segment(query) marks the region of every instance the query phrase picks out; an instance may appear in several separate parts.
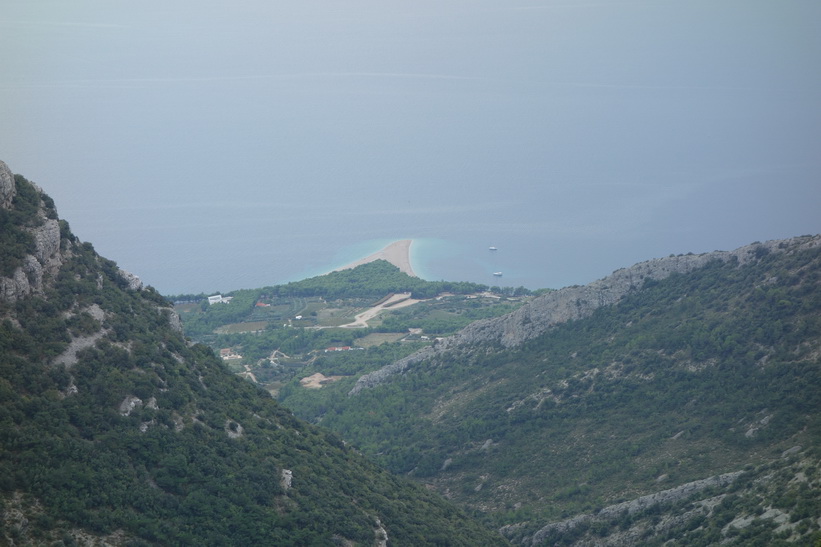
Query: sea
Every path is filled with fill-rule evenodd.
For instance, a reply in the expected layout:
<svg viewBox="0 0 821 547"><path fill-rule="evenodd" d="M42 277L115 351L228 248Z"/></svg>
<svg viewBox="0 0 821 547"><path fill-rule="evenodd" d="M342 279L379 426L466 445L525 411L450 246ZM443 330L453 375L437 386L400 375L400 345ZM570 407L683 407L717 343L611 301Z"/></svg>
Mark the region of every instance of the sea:
<svg viewBox="0 0 821 547"><path fill-rule="evenodd" d="M410 260L416 276L429 281L466 281L501 287L553 288L592 281L589 257L594 257L602 277L624 264L617 255L619 245L613 245L613 257L604 252L582 254L567 233L549 234L542 230L513 229L518 213L491 219L471 211L463 212L374 215L337 213L314 204L305 208L278 208L262 200L247 203L215 202L123 204L113 207L96 203L62 206L57 198L59 216L67 220L78 239L91 242L99 254L113 261L165 295L211 294L267 287L321 275L373 254L395 241L411 239Z"/></svg>
<svg viewBox="0 0 821 547"><path fill-rule="evenodd" d="M585 284L641 261L672 254L732 249L748 243L819 232L821 115L818 20L820 2L760 2L751 10L742 2L355 2L327 11L307 2L252 2L228 9L222 3L179 0L155 11L133 2L65 2L66 9L44 11L39 2L4 2L2 33L0 159L47 191L76 236L165 295L212 293L271 286L322 274L374 253L394 240L412 239L411 263L420 278L536 289Z"/></svg>
<svg viewBox="0 0 821 547"><path fill-rule="evenodd" d="M533 290L586 284L635 263L676 253L730 250L753 241L793 236L802 232L784 228L780 234L763 225L753 232L740 221L734 230L715 231L709 222L685 224L672 212L664 219L649 218L614 207L594 209L589 198L576 208L537 199L491 210L464 207L381 210L361 207L356 198L325 203L315 200L304 205L277 203L273 198L242 202L229 199L212 201L173 199L170 189L166 201L149 203L105 202L55 197L60 217L68 221L74 234L83 241L91 241L97 251L166 296L226 293L241 289L263 288L321 275L375 253L394 241L411 239L410 262L418 277L432 281L465 281L503 287L523 287ZM628 219L612 218L613 211ZM681 207L682 215L693 208ZM619 203L615 198L601 203ZM653 229L645 229L653 219Z"/></svg>
<svg viewBox="0 0 821 547"><path fill-rule="evenodd" d="M550 241L507 234L475 233L469 228L458 231L451 225L435 226L431 219L424 223L425 231L410 225L406 232L389 225L391 237L367 237L368 227L337 228L332 223L310 228L300 225L289 230L287 222L265 220L265 215L220 213L215 209L194 216L176 211L120 209L112 211L98 208L91 214L81 210L66 212L72 231L83 241L90 241L99 254L113 261L165 295L210 294L272 286L324 274L375 253L396 240L411 239L410 260L416 276L429 281L468 281L492 286L537 288L554 287L564 281L551 277L552 273L567 275L566 269L550 269ZM451 232L444 237L430 237L436 231ZM554 251L561 256L561 248L556 244ZM356 233L366 237L354 240ZM569 276L567 285L576 282Z"/></svg>
<svg viewBox="0 0 821 547"><path fill-rule="evenodd" d="M411 266L418 277L428 280L437 280L459 281L485 277L488 284L499 284L501 277L493 274L503 272L497 269L500 265L498 247L489 244L482 251L479 244L472 246L459 242L433 238L417 238L411 240L410 253ZM331 267L323 267L299 273L298 277L303 278L322 274L377 252L397 240L380 238L360 242L340 249L329 263Z"/></svg>
<svg viewBox="0 0 821 547"><path fill-rule="evenodd" d="M153 286L166 295L226 293L237 289L258 288L275 285L322 275L377 252L400 238L374 238L332 248L319 243L308 244L292 249L290 253L278 252L268 255L249 245L244 258L242 249L232 248L229 257L219 253L211 253L206 242L191 242L173 258L156 262L150 254L135 258L141 269L134 272L147 284ZM433 281L469 281L494 286L526 286L535 289L540 287L536 276L525 280L526 267L516 267L510 250L492 245L493 241L471 242L432 238L413 238L410 248L410 261L415 274L422 279ZM117 262L120 266L128 270L121 260Z"/></svg>

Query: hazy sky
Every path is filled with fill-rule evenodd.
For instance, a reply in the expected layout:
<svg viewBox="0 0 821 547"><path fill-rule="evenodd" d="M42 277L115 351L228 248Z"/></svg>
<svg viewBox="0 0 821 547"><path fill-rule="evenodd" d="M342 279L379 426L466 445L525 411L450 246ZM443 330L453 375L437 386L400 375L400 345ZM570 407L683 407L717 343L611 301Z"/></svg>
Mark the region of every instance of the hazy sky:
<svg viewBox="0 0 821 547"><path fill-rule="evenodd" d="M677 253L730 249L755 241L821 232L821 4L818 0L538 1L215 1L3 0L0 21L0 160L45 188L79 237L165 293L222 290L275 284L332 261L337 250L372 239L426 238L450 243L454 257L430 266L433 276L481 281L491 263L469 254L492 243L505 252L506 283L538 287L585 283L641 260Z"/></svg>

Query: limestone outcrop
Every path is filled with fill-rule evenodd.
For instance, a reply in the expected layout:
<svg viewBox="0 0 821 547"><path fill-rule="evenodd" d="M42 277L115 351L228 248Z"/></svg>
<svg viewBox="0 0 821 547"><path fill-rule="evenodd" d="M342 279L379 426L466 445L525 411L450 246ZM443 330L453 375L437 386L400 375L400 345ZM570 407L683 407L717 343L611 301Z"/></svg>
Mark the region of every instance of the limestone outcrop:
<svg viewBox="0 0 821 547"><path fill-rule="evenodd" d="M11 205L16 189L13 174L9 168L4 162L0 161L0 208L8 209Z"/></svg>
<svg viewBox="0 0 821 547"><path fill-rule="evenodd" d="M20 260L21 264L7 276L0 276L0 300L12 302L31 294L42 294L50 279L56 277L62 265L71 253L70 246L66 246L66 251L61 250L61 228L52 205L46 206L49 199L36 184L30 183L41 201L35 218L29 224L17 227L29 233L34 249ZM14 175L6 163L0 161L0 209L11 210L15 207L14 200L17 193L17 186ZM139 277L124 270L119 270L120 274L131 290L139 291L144 287ZM179 319L171 309L170 319L180 331Z"/></svg>
<svg viewBox="0 0 821 547"><path fill-rule="evenodd" d="M129 289L134 290L139 290L143 288L143 284L140 278L136 275L132 273L125 270L119 269L119 275L127 282Z"/></svg>
<svg viewBox="0 0 821 547"><path fill-rule="evenodd" d="M63 261L60 251L60 228L58 220L49 218L42 204L37 213L38 218L35 224L22 228L29 233L33 242L33 251L22 259L22 264L7 277L0 277L0 299L12 302L28 294L42 292L45 280L57 274ZM0 209L11 210L14 206L14 201L17 191L14 175L6 164L0 160ZM33 184L38 196L42 196L42 190Z"/></svg>
<svg viewBox="0 0 821 547"><path fill-rule="evenodd" d="M595 514L582 514L567 520L549 524L543 527L531 537L526 537L521 540L522 545L541 545L552 532L566 533L584 523L588 524L598 521L607 522L623 514L630 515L647 511L661 504L672 504L691 497L695 494L710 488L724 488L730 485L742 474L741 470L703 479L684 484L677 487L606 507ZM517 524L501 528L500 532L504 535L509 531L515 531ZM636 544L631 540L630 544Z"/></svg>
<svg viewBox="0 0 821 547"><path fill-rule="evenodd" d="M735 259L741 266L772 252L793 252L821 246L821 234L751 244L732 251L715 251L710 253L681 255L654 259L615 271L610 275L587 285L568 287L542 295L509 314L500 317L476 321L454 335L439 341L383 368L360 377L348 395L354 395L365 389L381 384L395 374L403 373L414 365L443 355L457 348L486 344L497 344L506 348L514 347L540 335L556 325L590 316L597 308L617 303L627 295L641 288L645 282L662 280L674 274L684 274L705 266L716 259L725 263Z"/></svg>

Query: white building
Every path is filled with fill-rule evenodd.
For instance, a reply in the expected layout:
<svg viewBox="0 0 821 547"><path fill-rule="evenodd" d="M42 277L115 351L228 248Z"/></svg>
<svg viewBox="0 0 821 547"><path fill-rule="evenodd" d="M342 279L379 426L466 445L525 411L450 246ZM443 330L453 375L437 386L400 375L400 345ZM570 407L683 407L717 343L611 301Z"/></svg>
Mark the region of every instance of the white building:
<svg viewBox="0 0 821 547"><path fill-rule="evenodd" d="M218 293L217 295L209 296L208 298L209 306L217 303L229 303L234 297L224 297Z"/></svg>

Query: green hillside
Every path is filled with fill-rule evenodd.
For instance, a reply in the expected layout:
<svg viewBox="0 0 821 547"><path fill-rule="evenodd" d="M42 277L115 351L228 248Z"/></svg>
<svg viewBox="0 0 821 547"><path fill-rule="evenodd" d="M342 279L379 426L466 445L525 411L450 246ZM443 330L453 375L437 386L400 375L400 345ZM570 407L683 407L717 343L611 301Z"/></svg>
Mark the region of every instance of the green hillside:
<svg viewBox="0 0 821 547"><path fill-rule="evenodd" d="M475 320L502 315L516 309L537 294L523 288L502 288L463 282L427 281L407 275L385 260L379 260L353 268L283 285L234 291L225 295L227 302L209 305L205 294L170 296L182 320L187 337L216 349L230 349L234 356L227 362L230 368L276 395L282 385L296 376L300 378L316 372L349 375L345 356L326 355L325 349L332 347L354 347L363 351L355 356L359 369L368 362L377 369L388 360L399 358L433 342L436 338L453 334ZM380 305L386 305L366 321L357 324L357 317ZM398 342L388 349L380 347L384 342Z"/></svg>
<svg viewBox="0 0 821 547"><path fill-rule="evenodd" d="M0 161L0 224L4 229L0 256L5 257L0 285L0 545L503 545L502 536L481 526L439 496L375 466L336 436L296 419L264 391L233 375L207 346L187 343L168 301L73 237L66 222L58 222L50 200L21 176L13 177Z"/></svg>
<svg viewBox="0 0 821 547"><path fill-rule="evenodd" d="M437 353L371 388L350 393L354 380L342 381L319 390L307 390L294 383L282 389L281 401L299 416L325 426L395 472L412 476L467 508L480 512L512 540L526 544L653 544L670 540L679 545L713 544L723 540L765 545L820 537L821 487L821 253L816 236L771 253L762 246L748 262L714 260L690 272L647 281L615 304L599 307L588 317L561 323L519 345L505 348L496 339L457 345ZM683 489L689 494L629 511L618 504L733 471L733 481Z"/></svg>

